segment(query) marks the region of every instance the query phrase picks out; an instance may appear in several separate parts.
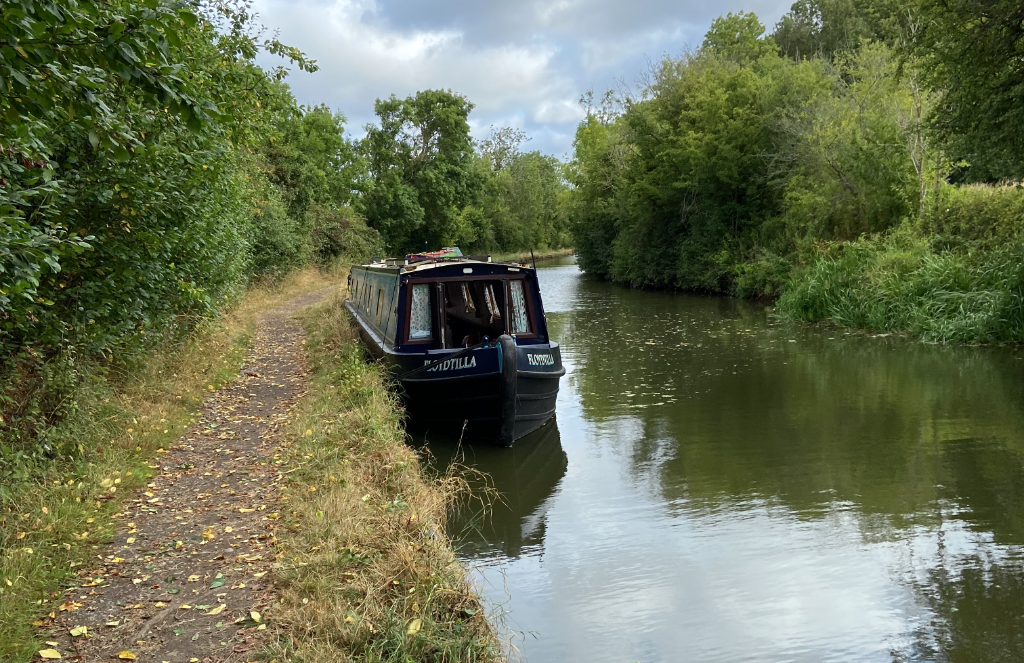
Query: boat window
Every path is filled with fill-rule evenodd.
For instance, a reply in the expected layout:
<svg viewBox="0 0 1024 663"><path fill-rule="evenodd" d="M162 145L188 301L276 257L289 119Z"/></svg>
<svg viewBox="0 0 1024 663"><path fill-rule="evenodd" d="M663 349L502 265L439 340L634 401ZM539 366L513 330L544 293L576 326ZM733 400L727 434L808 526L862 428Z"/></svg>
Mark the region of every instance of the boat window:
<svg viewBox="0 0 1024 663"><path fill-rule="evenodd" d="M530 330L523 284L523 280L513 280L509 282L511 294L511 329L512 333L529 333Z"/></svg>
<svg viewBox="0 0 1024 663"><path fill-rule="evenodd" d="M424 283L420 284L413 284L410 312L409 335L410 340L427 340L432 339L432 318L431 313L429 284Z"/></svg>
<svg viewBox="0 0 1024 663"><path fill-rule="evenodd" d="M383 288L378 288L377 295L376 318L376 323L378 328L380 324L383 302Z"/></svg>

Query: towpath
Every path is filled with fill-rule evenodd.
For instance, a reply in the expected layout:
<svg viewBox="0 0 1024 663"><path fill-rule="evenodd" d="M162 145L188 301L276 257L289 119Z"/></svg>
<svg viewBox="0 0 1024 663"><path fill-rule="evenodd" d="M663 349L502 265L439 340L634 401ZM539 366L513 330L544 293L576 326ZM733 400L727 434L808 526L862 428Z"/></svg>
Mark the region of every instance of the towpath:
<svg viewBox="0 0 1024 663"><path fill-rule="evenodd" d="M51 644L65 659L89 662L129 660L177 663L253 662L273 614L274 593L271 570L280 473L273 460L280 436L295 403L304 395L308 378L302 356L303 330L293 317L300 309L320 301L332 287L299 297L259 317L253 344L236 382L209 395L195 426L155 460L155 475L146 489L132 499L120 517L123 524L111 545L94 561L95 567L67 597L54 622L55 629Z"/></svg>

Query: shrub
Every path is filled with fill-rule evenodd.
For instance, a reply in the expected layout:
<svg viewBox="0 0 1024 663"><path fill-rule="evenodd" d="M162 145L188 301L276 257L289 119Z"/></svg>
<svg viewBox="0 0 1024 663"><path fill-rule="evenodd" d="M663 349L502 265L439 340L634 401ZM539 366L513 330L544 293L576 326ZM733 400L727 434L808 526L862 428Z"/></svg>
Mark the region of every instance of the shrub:
<svg viewBox="0 0 1024 663"><path fill-rule="evenodd" d="M332 209L316 205L309 208L312 221L311 238L315 259L323 265L334 259L342 257L360 262L383 257L385 250L382 237L376 230L367 226L365 221L349 206Z"/></svg>
<svg viewBox="0 0 1024 663"><path fill-rule="evenodd" d="M779 310L793 318L813 322L826 320L849 326L892 332L908 332L932 341L980 343L1024 342L1024 242L1017 240L989 250L964 250L936 249L928 237L906 225L890 233L846 243L826 245L779 300Z"/></svg>

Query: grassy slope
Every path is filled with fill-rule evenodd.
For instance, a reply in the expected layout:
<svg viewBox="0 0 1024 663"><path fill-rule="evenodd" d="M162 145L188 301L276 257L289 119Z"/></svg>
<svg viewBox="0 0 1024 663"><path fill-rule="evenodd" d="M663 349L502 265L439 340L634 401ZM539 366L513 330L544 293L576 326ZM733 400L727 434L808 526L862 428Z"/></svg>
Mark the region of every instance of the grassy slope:
<svg viewBox="0 0 1024 663"><path fill-rule="evenodd" d="M574 254L574 248L562 248L560 249L539 249L535 251L532 256L530 251L495 254L491 256L493 261L508 261L513 260L523 262L528 262L532 259L541 260L567 256Z"/></svg>
<svg viewBox="0 0 1024 663"><path fill-rule="evenodd" d="M1024 343L1024 244L1016 242L997 247L978 247L970 251L936 250L933 239L898 231L883 236L830 246L789 284L778 303L781 312L791 318L810 322L827 321L846 326L880 331L911 334L928 341L981 344Z"/></svg>
<svg viewBox="0 0 1024 663"><path fill-rule="evenodd" d="M275 609L280 635L274 656L283 661L499 661L501 649L444 531L446 510L462 482L449 476L427 484L414 452L406 445L398 408L379 367L366 362L339 295L306 313L305 323L309 331L308 349L313 369L309 395L301 405L291 440L279 459L289 468L282 528L278 532L281 606Z"/></svg>
<svg viewBox="0 0 1024 663"><path fill-rule="evenodd" d="M65 581L77 572L88 570L88 561L110 539L115 527L112 516L119 511L121 499L133 497L133 490L148 482L154 457L188 428L207 392L233 379L243 358L257 314L302 293L338 282L336 278L308 270L292 275L278 286L253 289L234 309L194 334L185 346L155 353L146 366L134 375L121 376L117 384L97 374L77 395L78 412L58 424L54 434L76 436L80 456L36 472L31 481L5 486L0 507L0 661L34 660L48 623L47 614L61 609L56 600Z"/></svg>

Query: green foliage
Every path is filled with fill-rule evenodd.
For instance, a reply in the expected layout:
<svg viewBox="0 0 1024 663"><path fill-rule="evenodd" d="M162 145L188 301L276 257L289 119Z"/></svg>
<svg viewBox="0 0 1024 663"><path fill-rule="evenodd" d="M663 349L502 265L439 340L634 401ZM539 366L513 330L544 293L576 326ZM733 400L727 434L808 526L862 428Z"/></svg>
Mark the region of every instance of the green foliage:
<svg viewBox="0 0 1024 663"><path fill-rule="evenodd" d="M363 200L363 207L369 225L380 232L390 249L398 251L420 251L426 245L435 249L453 242L459 237L462 211L480 185L472 170L473 145L469 134L468 115L473 106L467 99L450 91L425 90L403 100L393 97L375 102L375 111L381 126L367 125L367 137L362 142L371 180Z"/></svg>
<svg viewBox="0 0 1024 663"><path fill-rule="evenodd" d="M1019 240L987 251L969 252L936 249L930 240L905 227L881 236L824 246L820 254L779 300L779 309L791 317L812 322L826 320L845 325L891 332L908 332L930 340L946 342L991 343L1024 341L1024 241Z"/></svg>
<svg viewBox="0 0 1024 663"><path fill-rule="evenodd" d="M929 207L928 213L921 226L922 231L933 238L933 244L946 248L990 250L1024 238L1024 187L1019 185L998 187L981 185L965 186L942 186Z"/></svg>
<svg viewBox="0 0 1024 663"><path fill-rule="evenodd" d="M291 106L283 109L275 127L276 131L264 145L263 156L268 168L268 178L281 190L288 208L288 214L295 219L302 219L311 205L349 205L354 201L357 186L365 177L365 164L345 135L345 117L323 105L309 108Z"/></svg>
<svg viewBox="0 0 1024 663"><path fill-rule="evenodd" d="M793 266L801 263L809 246L820 240L849 240L896 226L907 218L921 218L935 198L934 188L943 163L927 132L926 119L935 102L911 62L901 62L888 45L864 42L853 52L833 53L830 60L783 58L754 15L740 13L716 20L699 50L681 59L662 60L638 98L606 102L577 127L574 158L567 171L573 187L564 203L582 268L634 286L675 287L690 290L775 298L784 290Z"/></svg>
<svg viewBox="0 0 1024 663"><path fill-rule="evenodd" d="M476 175L483 184L473 205L464 209L460 242L474 252L513 252L541 248L560 248L568 245L570 239L560 207L566 190L561 163L556 159L536 151L520 152L520 145L527 140L523 132L509 128L494 129L479 146L480 152L474 163Z"/></svg>
<svg viewBox="0 0 1024 663"><path fill-rule="evenodd" d="M343 118L324 108L301 109L281 81L285 70L265 71L253 62L260 50L285 56L309 72L316 67L297 50L261 37L245 2L184 3L166 0L65 3L61 5L24 0L0 6L0 215L0 466L0 472L29 458L44 459L58 452L44 440L55 424L73 414L91 376L123 366L162 340L174 340L212 314L255 276L284 271L308 261L314 251L312 205L335 211L349 205L362 168L343 132ZM338 242L373 239L354 222L320 224L335 242L315 244L316 249L338 251Z"/></svg>
<svg viewBox="0 0 1024 663"><path fill-rule="evenodd" d="M379 233L368 226L363 218L357 215L352 207L340 207L336 209L315 205L308 210L312 222L311 237L314 254L319 263L328 263L333 259L342 257L353 262L365 262L383 255L385 251L384 243Z"/></svg>
<svg viewBox="0 0 1024 663"><path fill-rule="evenodd" d="M803 104L786 108L782 113L776 147L770 157L773 177L784 184L784 208L779 229L786 235L776 238L776 247L787 248L778 240L798 241L808 239L852 239L863 233L877 232L897 224L912 211L918 201L920 180L915 164L922 169L920 175L931 177L931 164L923 157L926 146L920 134L922 127L918 118L927 111L912 78L898 75L896 60L890 49L880 44L867 44L854 55L836 56L834 64L816 63L820 82L815 93Z"/></svg>
<svg viewBox="0 0 1024 663"><path fill-rule="evenodd" d="M826 86L818 67L779 58L772 43L762 37L764 29L751 14L731 15L715 22L701 50L680 60L665 59L654 72L653 81L640 100L622 100L622 115L600 117L593 113L578 128L569 178L575 185L567 204L580 261L583 268L637 286L669 286L716 292L730 290L735 263L754 251L763 225L782 211L782 188L771 180L767 157L781 140L780 128L789 109L802 108Z"/></svg>
<svg viewBox="0 0 1024 663"><path fill-rule="evenodd" d="M913 52L926 62L929 81L935 89L942 92L942 101L936 108L937 128L954 153L955 159L967 161L961 177L975 181L994 181L1004 178L1019 179L1024 176L1024 108L1020 101L1024 93L1024 6L1016 0L980 0L951 3L944 0L921 0L918 5L919 29L915 31L911 44Z"/></svg>
<svg viewBox="0 0 1024 663"><path fill-rule="evenodd" d="M779 47L781 54L798 60L818 57L827 59L856 50L864 40L880 41L890 45L896 44L906 32L912 3L902 0L798 0L776 25L772 37Z"/></svg>

